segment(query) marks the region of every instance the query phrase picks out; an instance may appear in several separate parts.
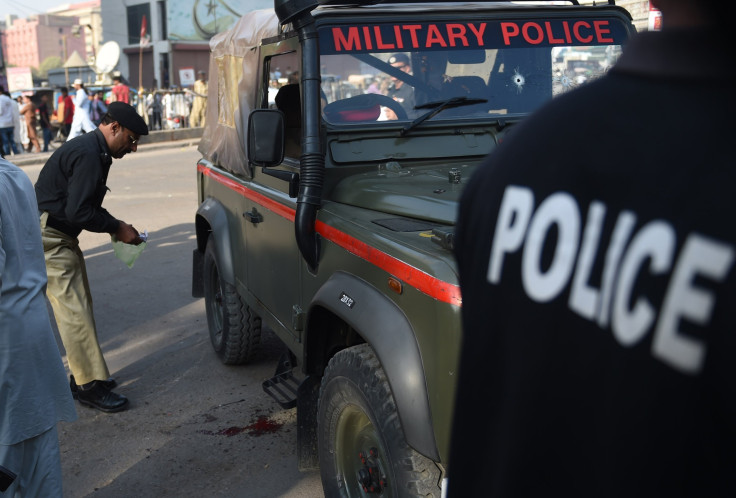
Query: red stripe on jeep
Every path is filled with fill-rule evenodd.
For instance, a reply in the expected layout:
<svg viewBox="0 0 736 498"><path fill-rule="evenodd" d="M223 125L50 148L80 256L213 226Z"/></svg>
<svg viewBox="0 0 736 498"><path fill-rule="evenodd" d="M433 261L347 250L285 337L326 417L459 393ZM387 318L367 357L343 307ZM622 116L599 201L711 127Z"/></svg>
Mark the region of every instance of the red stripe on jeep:
<svg viewBox="0 0 736 498"><path fill-rule="evenodd" d="M318 220L316 224L316 231L328 240L336 244L351 253L382 269L427 295L440 301L459 306L463 303L459 286L442 281L383 252L341 231ZM224 176L203 165L198 165L198 171L227 187L254 201L277 214L293 222L295 218L295 211Z"/></svg>

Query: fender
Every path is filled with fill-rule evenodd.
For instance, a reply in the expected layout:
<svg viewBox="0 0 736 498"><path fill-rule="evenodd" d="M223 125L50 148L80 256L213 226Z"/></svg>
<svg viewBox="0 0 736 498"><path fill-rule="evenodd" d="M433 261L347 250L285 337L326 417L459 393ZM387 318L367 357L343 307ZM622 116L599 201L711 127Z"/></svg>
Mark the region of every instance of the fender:
<svg viewBox="0 0 736 498"><path fill-rule="evenodd" d="M440 461L434 434L427 389L421 355L411 323L399 307L366 281L344 272L335 272L315 295L310 305L310 315L315 306L325 308L354 328L373 348L386 374L393 393L407 443L420 453L435 461Z"/></svg>
<svg viewBox="0 0 736 498"><path fill-rule="evenodd" d="M234 286L235 284L235 275L232 255L230 234L228 228L228 215L226 210L220 202L210 197L205 200L197 209L195 221L196 226L198 250L202 253L204 253L207 241L207 234L205 231L205 227L201 226L201 220L205 220L209 226L211 232L210 236L214 237L219 272L222 279L226 282Z"/></svg>

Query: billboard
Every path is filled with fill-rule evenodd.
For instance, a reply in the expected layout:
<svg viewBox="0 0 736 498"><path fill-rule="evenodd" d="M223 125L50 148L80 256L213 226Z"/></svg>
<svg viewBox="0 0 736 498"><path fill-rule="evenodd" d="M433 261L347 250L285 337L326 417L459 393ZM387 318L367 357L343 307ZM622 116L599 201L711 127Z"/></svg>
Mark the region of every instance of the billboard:
<svg viewBox="0 0 736 498"><path fill-rule="evenodd" d="M169 35L169 39L173 41L203 41L208 40L216 34L232 27L245 13L255 10L273 8L273 0L179 0L175 2L167 2L167 19Z"/></svg>
<svg viewBox="0 0 736 498"><path fill-rule="evenodd" d="M32 73L30 67L6 67L8 91L12 92L23 89L28 89L33 87Z"/></svg>

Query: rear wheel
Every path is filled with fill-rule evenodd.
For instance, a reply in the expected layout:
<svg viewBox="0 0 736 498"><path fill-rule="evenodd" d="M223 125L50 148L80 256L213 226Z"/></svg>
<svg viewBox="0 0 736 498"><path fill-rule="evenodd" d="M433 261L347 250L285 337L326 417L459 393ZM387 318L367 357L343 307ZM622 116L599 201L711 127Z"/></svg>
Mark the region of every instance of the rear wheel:
<svg viewBox="0 0 736 498"><path fill-rule="evenodd" d="M261 319L245 304L234 286L224 281L221 276L214 241L211 236L206 247L204 259L204 284L206 312L210 337L213 348L222 362L226 364L242 364L251 359L260 342L261 332Z"/></svg>
<svg viewBox="0 0 736 498"><path fill-rule="evenodd" d="M364 344L338 352L330 361L321 384L318 417L318 448L322 482L326 497L440 497L442 472L433 461L421 455L407 445L387 378L370 345Z"/></svg>

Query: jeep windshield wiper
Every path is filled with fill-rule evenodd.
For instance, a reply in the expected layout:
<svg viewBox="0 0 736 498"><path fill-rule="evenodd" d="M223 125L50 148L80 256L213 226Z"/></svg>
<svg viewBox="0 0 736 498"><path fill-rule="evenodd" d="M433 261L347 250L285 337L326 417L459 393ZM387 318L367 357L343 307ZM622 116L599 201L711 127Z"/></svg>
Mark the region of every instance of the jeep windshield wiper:
<svg viewBox="0 0 736 498"><path fill-rule="evenodd" d="M442 101L435 101L426 103L416 106L416 109L422 109L431 108L430 111L417 118L402 129L400 133L401 136L405 136L410 131L426 120L430 119L442 111L449 108L472 105L489 102L487 99L477 98L470 98L463 96L459 97L455 97Z"/></svg>

